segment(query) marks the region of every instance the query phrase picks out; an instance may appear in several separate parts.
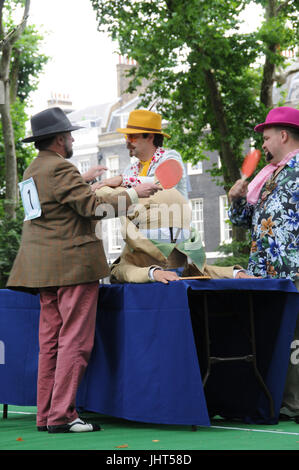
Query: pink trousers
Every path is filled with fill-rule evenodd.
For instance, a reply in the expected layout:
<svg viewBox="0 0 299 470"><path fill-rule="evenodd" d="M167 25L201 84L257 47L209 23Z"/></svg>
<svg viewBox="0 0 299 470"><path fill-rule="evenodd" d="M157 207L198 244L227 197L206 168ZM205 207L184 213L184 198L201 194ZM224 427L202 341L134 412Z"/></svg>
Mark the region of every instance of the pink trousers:
<svg viewBox="0 0 299 470"><path fill-rule="evenodd" d="M86 284L64 287L45 288L40 290L40 306L41 304L39 331L39 357L37 395L37 426L65 424L72 421L78 417L75 405L77 390L86 368L93 347L98 295L98 281Z"/></svg>

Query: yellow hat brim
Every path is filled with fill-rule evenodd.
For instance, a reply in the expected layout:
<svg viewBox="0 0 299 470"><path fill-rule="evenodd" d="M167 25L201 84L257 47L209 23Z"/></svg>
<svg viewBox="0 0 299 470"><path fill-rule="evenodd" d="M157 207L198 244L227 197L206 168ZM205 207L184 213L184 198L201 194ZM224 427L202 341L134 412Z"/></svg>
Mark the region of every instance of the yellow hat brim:
<svg viewBox="0 0 299 470"><path fill-rule="evenodd" d="M116 129L117 132L125 134L136 134L151 133L160 134L168 138L171 138L171 136L161 131L156 130L158 131L151 130L151 131L145 129L141 129L123 128L120 128Z"/></svg>

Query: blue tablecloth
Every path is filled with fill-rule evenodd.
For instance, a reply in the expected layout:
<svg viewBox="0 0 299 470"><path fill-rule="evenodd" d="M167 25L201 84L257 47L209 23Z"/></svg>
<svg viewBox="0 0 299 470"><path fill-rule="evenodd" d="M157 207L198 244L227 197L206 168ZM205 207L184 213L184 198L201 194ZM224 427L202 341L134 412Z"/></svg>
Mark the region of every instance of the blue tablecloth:
<svg viewBox="0 0 299 470"><path fill-rule="evenodd" d="M168 285L155 283L145 284L100 285L95 344L89 365L77 396L77 404L84 409L127 419L152 423L210 425L208 410L227 416L239 418L245 421L270 423L277 422L282 395L299 304L299 295L292 282L285 280L189 280L173 282ZM211 309L221 310L229 305L234 309L243 304L248 291L252 292L254 301L258 363L267 385L273 396L275 407L275 419L270 419L268 403L258 386L248 364L215 365L204 392L193 333L188 302L194 293L199 294L197 306L200 310L200 291L212 292ZM0 403L23 405L34 405L36 401L36 377L37 373L39 300L38 296L5 290L0 290L0 372ZM225 340L237 350L244 349L244 343L233 317L225 320L221 318L212 319L212 344L216 343L215 348L227 348Z"/></svg>

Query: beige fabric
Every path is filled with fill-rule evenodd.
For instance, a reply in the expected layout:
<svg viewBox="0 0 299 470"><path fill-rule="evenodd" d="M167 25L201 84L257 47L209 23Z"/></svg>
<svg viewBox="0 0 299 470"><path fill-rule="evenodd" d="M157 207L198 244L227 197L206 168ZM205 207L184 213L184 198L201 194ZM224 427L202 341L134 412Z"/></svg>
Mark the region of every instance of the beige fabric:
<svg viewBox="0 0 299 470"><path fill-rule="evenodd" d="M168 257L165 257L157 247L148 239L143 234L140 230L153 229L164 227L166 221L169 227L179 227L186 230L190 230L191 218L191 211L187 200L175 189L158 191L155 195L149 198L140 200L138 205L132 206L128 217L121 217L122 229L123 237L126 244L119 258L115 261L111 267L111 282L145 283L149 281L148 273L150 267L159 267L165 270L181 267L185 267L183 276L202 275L209 276L212 278L233 278L233 267L221 267L206 265L201 273L194 264L188 262L187 257L175 248ZM110 195L115 189L105 187L96 191L96 195Z"/></svg>

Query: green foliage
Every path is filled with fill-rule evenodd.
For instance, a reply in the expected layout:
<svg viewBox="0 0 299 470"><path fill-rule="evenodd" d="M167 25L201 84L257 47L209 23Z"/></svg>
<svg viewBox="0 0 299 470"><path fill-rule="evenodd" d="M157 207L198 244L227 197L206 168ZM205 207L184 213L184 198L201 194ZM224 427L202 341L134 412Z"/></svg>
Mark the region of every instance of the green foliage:
<svg viewBox="0 0 299 470"><path fill-rule="evenodd" d="M29 94L37 88L39 75L49 58L40 53L40 48L42 36L38 34L35 26L27 26L20 37L13 45L9 71L10 71L9 81L10 91L10 109L13 126L17 163L18 179L21 180L25 169L33 158L33 146L25 146L21 143L21 139L24 138L26 131L25 125L28 120L26 109L29 103ZM4 287L14 259L18 251L21 235L23 219L24 215L22 207L18 207L16 211L16 219L11 219L4 211L4 206L6 187L6 177L5 158L3 140L2 123L0 120L0 288ZM8 2L4 2L3 19L2 25L4 32L4 36L13 31L16 25L14 22L15 14L19 8L23 9L24 5L24 0L11 0Z"/></svg>
<svg viewBox="0 0 299 470"><path fill-rule="evenodd" d="M234 241L229 244L223 244L218 247L219 252L223 253L223 257L218 259L214 264L218 266L228 266L239 265L246 269L248 265L249 256L250 250L250 244L249 233L247 233L247 240L244 242Z"/></svg>
<svg viewBox="0 0 299 470"><path fill-rule="evenodd" d="M18 175L18 179L21 180L25 169L33 158L35 153L33 146L24 146L20 141L25 137L26 131L26 122L28 122L28 116L26 112L29 103L30 93L36 89L38 85L39 76L43 69L49 58L40 52L40 48L43 37L37 31L35 26L29 24L25 29L22 35L13 45L10 70L11 104L10 109L14 132ZM11 31L15 28L14 19L14 12L25 4L23 0L14 0L9 2L5 2L4 9L4 15L5 19L4 24L6 31ZM2 134L2 124L0 120L0 199L5 198L5 158Z"/></svg>
<svg viewBox="0 0 299 470"><path fill-rule="evenodd" d="M11 68L13 68L15 64L18 70L17 73L17 97L23 102L28 100L30 93L36 90L39 82L39 76L49 59L50 58L40 53L40 46L43 39L42 35L38 34L35 25L28 25L25 29L20 39L14 44Z"/></svg>
<svg viewBox="0 0 299 470"><path fill-rule="evenodd" d="M26 105L18 97L15 102L11 106L11 112L14 131L15 139L15 144L17 160L18 177L21 181L25 169L33 158L35 153L33 146L25 146L21 143L21 139L25 137L25 125L28 120L28 117L26 113ZM2 124L0 119L0 200L4 198L5 194L5 158L3 140L1 137L2 135Z"/></svg>
<svg viewBox="0 0 299 470"><path fill-rule="evenodd" d="M14 219L8 218L4 211L3 204L0 200L0 288L5 288L6 283L14 260L18 251L19 246L21 237L24 214L22 207L19 207L16 212L17 217Z"/></svg>
<svg viewBox="0 0 299 470"><path fill-rule="evenodd" d="M180 150L185 161L195 162L206 157L206 151L218 151L222 161L222 169L218 177L228 185L234 182L244 156L244 141L251 138L259 144L259 138L253 130L256 123L263 121L268 110L260 101L260 96L263 73L263 63L266 55L277 66L285 66L286 60L280 53L281 49L292 47L298 42L298 1L290 2L274 0L275 11L268 15L270 0L226 0L160 0L154 2L150 0L90 0L96 12L100 31L107 31L119 45L119 53L135 59L139 65L132 72L132 80L128 91L133 91L143 78L150 79L150 84L140 106L145 107L158 98L157 108L169 123L168 131L172 137L171 146ZM263 6L267 15L260 28L250 34L242 33L239 15L249 3ZM218 109L213 101L217 92ZM230 155L225 157L223 152L225 147Z"/></svg>

